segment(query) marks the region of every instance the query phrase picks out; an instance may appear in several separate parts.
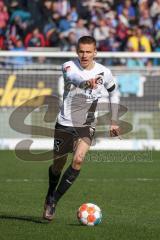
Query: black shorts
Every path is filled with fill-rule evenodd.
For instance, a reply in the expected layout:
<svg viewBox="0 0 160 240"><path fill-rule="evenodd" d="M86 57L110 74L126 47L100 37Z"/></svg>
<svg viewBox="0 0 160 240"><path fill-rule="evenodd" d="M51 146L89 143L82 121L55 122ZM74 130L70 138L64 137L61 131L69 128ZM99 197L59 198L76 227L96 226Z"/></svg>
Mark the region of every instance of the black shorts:
<svg viewBox="0 0 160 240"><path fill-rule="evenodd" d="M79 139L83 139L88 145L91 145L94 135L96 129L90 126L82 127L76 127L64 126L58 123L57 122L55 126L54 139L54 153L58 155L63 155L74 151L74 145L75 141Z"/></svg>

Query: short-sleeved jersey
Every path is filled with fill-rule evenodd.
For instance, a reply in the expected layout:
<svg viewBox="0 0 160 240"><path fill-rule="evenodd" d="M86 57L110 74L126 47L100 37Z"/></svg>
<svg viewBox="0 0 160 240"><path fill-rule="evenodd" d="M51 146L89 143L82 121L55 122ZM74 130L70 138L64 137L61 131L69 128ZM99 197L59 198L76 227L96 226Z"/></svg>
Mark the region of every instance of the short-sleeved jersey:
<svg viewBox="0 0 160 240"><path fill-rule="evenodd" d="M80 64L78 59L74 59L76 60L66 62L62 65L62 69L64 81L64 86L63 103L61 107L60 113L58 115L57 122L65 126L83 127L87 125L94 126L95 124L95 116L94 114L96 111L98 99L102 97L102 88L111 89L115 83L114 79L110 70L101 64L94 62L94 66L91 70L83 69ZM96 89L85 88L81 87L87 80L98 77L98 84Z"/></svg>

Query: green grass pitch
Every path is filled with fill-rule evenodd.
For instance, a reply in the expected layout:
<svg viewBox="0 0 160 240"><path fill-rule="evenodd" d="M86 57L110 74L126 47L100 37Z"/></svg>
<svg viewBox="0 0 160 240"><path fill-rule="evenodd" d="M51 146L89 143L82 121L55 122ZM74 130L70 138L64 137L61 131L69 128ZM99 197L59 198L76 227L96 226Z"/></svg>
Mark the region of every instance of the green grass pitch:
<svg viewBox="0 0 160 240"><path fill-rule="evenodd" d="M98 240L102 239L109 240L158 240L160 235L160 152L153 152L149 151L143 152L89 152L87 156L80 175L76 182L60 201L57 207L56 216L54 222L48 223L42 219L43 203L47 188L47 178L48 167L52 161L42 162L25 162L16 158L13 151L0 151L0 240L68 240ZM101 224L95 227L88 227L79 225L76 216L76 212L79 206L86 202L93 202L101 207L103 216Z"/></svg>

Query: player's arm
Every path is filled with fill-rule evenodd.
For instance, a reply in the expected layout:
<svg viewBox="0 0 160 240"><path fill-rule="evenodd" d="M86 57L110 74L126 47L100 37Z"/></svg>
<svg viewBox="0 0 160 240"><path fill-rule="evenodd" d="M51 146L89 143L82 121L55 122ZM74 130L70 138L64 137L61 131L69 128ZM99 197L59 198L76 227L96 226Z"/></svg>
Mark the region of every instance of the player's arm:
<svg viewBox="0 0 160 240"><path fill-rule="evenodd" d="M104 85L108 92L109 96L110 103L111 107L111 118L110 135L113 136L118 136L119 134L118 116L118 110L119 106L120 98L118 87L116 83L114 78L113 77L111 72L109 71L107 75L107 80Z"/></svg>
<svg viewBox="0 0 160 240"><path fill-rule="evenodd" d="M111 137L118 136L120 134L118 122L118 115L119 99L119 93L118 88L116 84L116 82L113 86L108 89L107 88L109 95L109 96L111 107L111 118L110 133Z"/></svg>
<svg viewBox="0 0 160 240"><path fill-rule="evenodd" d="M66 86L70 86L70 84L72 84L77 87L84 89L92 88L92 89L97 87L97 78L93 78L88 80L84 80L79 74L75 73L73 72L75 71L71 71L71 67L69 65L67 66L63 65L62 68L63 76L65 83Z"/></svg>
<svg viewBox="0 0 160 240"><path fill-rule="evenodd" d="M92 89L96 89L97 87L97 83L98 77L96 78L92 78L88 80L86 80L80 83L79 87L85 89L90 89L88 88Z"/></svg>

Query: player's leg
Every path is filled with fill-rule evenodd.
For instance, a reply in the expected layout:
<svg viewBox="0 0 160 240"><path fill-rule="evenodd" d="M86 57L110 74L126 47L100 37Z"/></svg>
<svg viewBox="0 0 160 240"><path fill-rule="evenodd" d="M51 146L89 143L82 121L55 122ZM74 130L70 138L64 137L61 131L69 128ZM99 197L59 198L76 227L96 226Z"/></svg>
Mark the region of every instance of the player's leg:
<svg viewBox="0 0 160 240"><path fill-rule="evenodd" d="M53 194L56 188L59 181L62 170L66 162L68 154L68 152L72 150L72 146L73 136L68 130L65 126L59 125L61 124L56 123L55 127L54 140L54 157L53 166L52 164L49 168L49 186L47 195L46 199L48 203L52 202Z"/></svg>
<svg viewBox="0 0 160 240"><path fill-rule="evenodd" d="M78 140L75 152L74 152L72 164L72 166L71 164L72 168L80 171L82 165L84 161L85 156L88 151L90 147L90 143L87 142L85 138L81 139L78 139Z"/></svg>
<svg viewBox="0 0 160 240"><path fill-rule="evenodd" d="M59 200L64 194L71 186L79 175L82 164L84 160L84 158L90 146L87 142L82 139L78 139L76 143L76 149L74 153L73 158L72 164L68 167L64 173L60 182L55 193L54 194L54 204L56 205Z"/></svg>
<svg viewBox="0 0 160 240"><path fill-rule="evenodd" d="M56 190L57 185L59 181L62 170L66 162L68 153L72 148L73 143L72 145L73 138L72 134L65 130L65 127L59 124L56 124L55 128L54 141L54 159L53 166L52 164L49 168L49 185L47 195L45 201L44 208L43 217L48 220L52 220L54 216L55 212L54 199L54 193Z"/></svg>
<svg viewBox="0 0 160 240"><path fill-rule="evenodd" d="M54 155L54 160L52 165L50 165L48 174L49 176L49 185L47 194L46 199L46 200L48 203L52 202L53 194L58 184L61 174L62 171L65 164L66 163L68 154L67 154L63 156Z"/></svg>
<svg viewBox="0 0 160 240"><path fill-rule="evenodd" d="M54 158L53 166L52 164L49 168L49 185L48 190L45 201L44 207L43 218L50 221L54 218L55 212L54 198L53 198L55 190L58 184L61 174L63 168L67 160L67 154L63 156L59 156L55 155Z"/></svg>

